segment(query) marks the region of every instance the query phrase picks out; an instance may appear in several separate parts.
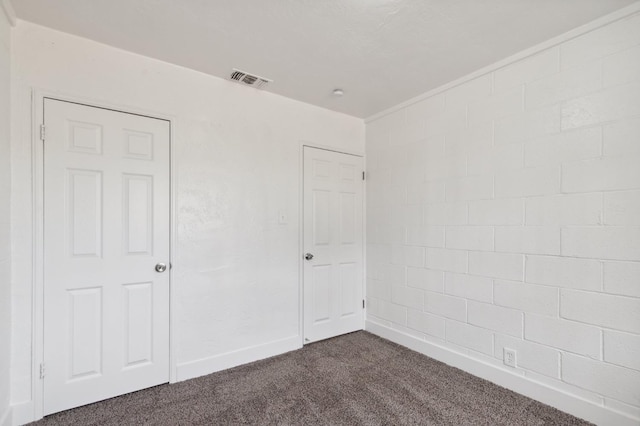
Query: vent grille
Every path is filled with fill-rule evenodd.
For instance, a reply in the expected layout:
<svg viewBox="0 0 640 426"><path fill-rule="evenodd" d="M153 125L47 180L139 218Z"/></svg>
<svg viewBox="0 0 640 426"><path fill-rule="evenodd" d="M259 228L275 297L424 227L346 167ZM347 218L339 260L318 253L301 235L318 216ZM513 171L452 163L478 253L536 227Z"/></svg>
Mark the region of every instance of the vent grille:
<svg viewBox="0 0 640 426"><path fill-rule="evenodd" d="M271 82L272 80L255 75L237 69L233 69L229 79L238 83L260 89L264 88L267 84Z"/></svg>

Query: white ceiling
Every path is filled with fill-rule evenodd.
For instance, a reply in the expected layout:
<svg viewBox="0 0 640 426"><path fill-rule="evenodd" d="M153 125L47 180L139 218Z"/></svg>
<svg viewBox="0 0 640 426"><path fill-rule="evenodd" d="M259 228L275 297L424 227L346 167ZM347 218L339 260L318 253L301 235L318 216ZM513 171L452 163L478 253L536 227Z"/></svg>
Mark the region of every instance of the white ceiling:
<svg viewBox="0 0 640 426"><path fill-rule="evenodd" d="M227 79L233 67L275 80L265 89L288 97L359 117L366 117L630 4L636 0L53 0L13 0L13 5L19 18ZM343 98L331 97L331 91L338 87L345 90Z"/></svg>

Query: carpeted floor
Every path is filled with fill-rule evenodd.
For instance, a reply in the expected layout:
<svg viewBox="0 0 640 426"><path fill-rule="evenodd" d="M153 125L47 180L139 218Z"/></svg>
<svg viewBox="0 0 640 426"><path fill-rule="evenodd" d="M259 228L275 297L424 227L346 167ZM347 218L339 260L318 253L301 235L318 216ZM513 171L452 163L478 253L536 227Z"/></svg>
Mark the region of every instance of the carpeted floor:
<svg viewBox="0 0 640 426"><path fill-rule="evenodd" d="M300 350L173 385L164 385L48 416L36 425L232 425L249 424L272 425L491 425L584 425L588 423L486 381L365 332L358 332L306 346Z"/></svg>

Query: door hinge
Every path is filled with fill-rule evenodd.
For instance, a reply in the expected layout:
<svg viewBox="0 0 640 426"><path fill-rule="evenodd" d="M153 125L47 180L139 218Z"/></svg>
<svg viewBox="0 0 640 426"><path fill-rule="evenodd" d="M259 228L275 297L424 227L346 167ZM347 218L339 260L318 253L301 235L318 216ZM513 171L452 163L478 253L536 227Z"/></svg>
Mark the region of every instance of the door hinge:
<svg viewBox="0 0 640 426"><path fill-rule="evenodd" d="M40 125L40 140L44 141L45 139L46 132L46 128L44 124Z"/></svg>
<svg viewBox="0 0 640 426"><path fill-rule="evenodd" d="M364 182L365 178L365 171L363 171L362 174L362 179Z"/></svg>
<svg viewBox="0 0 640 426"><path fill-rule="evenodd" d="M362 302L362 306L364 310L365 308L365 301L363 298Z"/></svg>
<svg viewBox="0 0 640 426"><path fill-rule="evenodd" d="M45 365L46 364L42 363L40 365L40 379L44 379L45 375Z"/></svg>

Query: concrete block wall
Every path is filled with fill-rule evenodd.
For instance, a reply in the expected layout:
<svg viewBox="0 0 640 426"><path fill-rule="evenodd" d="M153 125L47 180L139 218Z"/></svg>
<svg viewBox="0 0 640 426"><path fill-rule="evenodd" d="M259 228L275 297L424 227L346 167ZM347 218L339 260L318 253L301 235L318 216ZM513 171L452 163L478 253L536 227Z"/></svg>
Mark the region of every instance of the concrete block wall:
<svg viewBox="0 0 640 426"><path fill-rule="evenodd" d="M31 103L33 87L96 105L173 117L172 153L175 202L172 283L172 380L184 380L299 348L302 344L299 326L299 204L300 155L303 143L343 151L364 153L365 126L362 120L263 91L249 90L231 82L20 20L12 32L12 109L11 178L12 242L11 383L12 416L14 423L30 423L39 409L32 375L37 348L33 348L33 277L32 108ZM6 315L2 309L9 298L0 297L0 315ZM279 222L279 214L285 213L286 223ZM7 350L0 340L0 356ZM0 163L6 158L0 150Z"/></svg>
<svg viewBox="0 0 640 426"><path fill-rule="evenodd" d="M428 97L367 121L367 291L369 323L444 347L474 360L493 365L639 421L640 417L640 140L640 14L634 14ZM502 365L504 347L517 350L517 368Z"/></svg>

